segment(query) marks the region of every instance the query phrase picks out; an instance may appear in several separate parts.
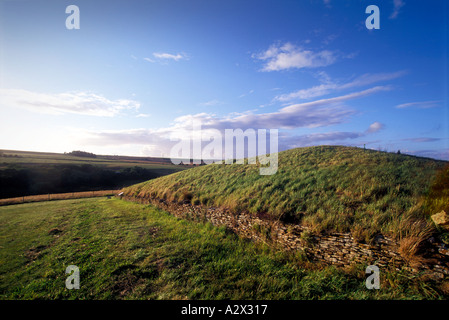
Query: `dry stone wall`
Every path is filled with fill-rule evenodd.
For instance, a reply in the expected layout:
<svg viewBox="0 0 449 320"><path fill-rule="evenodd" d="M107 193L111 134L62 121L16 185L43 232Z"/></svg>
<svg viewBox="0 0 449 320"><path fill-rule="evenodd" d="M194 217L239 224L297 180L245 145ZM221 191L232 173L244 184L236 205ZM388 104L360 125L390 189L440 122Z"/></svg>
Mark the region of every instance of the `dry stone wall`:
<svg viewBox="0 0 449 320"><path fill-rule="evenodd" d="M314 234L307 228L302 226L280 222L244 213L236 214L230 212L223 208L209 207L187 203L180 204L176 202L169 202L162 199L125 197L126 200L147 204L152 204L180 218L199 221L208 221L216 226L225 226L240 236L267 243L283 249L295 252L302 252L312 261L344 267L357 263L369 265L376 265L381 268L407 269L411 272L426 274L435 279L447 279L449 275L449 247L432 239L426 243L426 259L422 259L419 263L415 260L411 262L405 260L399 253L399 243L393 239L380 235L375 238L371 244L360 243L354 239L350 233Z"/></svg>

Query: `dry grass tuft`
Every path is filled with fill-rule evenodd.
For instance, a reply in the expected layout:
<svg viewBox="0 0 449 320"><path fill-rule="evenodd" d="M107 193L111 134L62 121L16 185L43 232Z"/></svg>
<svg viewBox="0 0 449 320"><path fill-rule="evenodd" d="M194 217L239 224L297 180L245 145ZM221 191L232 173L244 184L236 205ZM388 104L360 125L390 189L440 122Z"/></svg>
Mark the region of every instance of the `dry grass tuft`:
<svg viewBox="0 0 449 320"><path fill-rule="evenodd" d="M376 233L373 229L369 228L365 228L360 225L356 225L351 229L351 234L354 240L359 243L367 243L369 244L373 242L375 237Z"/></svg>
<svg viewBox="0 0 449 320"><path fill-rule="evenodd" d="M420 219L409 217L402 220L399 224L399 248L398 250L402 257L409 263L414 262L420 262L424 259L420 255L423 245L426 240L430 238L435 231L435 227L427 220Z"/></svg>

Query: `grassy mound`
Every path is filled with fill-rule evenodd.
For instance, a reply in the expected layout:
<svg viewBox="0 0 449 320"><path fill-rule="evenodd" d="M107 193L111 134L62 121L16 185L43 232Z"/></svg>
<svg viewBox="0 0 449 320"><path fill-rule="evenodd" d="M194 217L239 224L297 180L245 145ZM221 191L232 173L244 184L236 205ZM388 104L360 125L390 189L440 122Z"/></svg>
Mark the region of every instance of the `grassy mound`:
<svg viewBox="0 0 449 320"><path fill-rule="evenodd" d="M317 231L351 232L359 238L369 238L379 232L401 237L420 221L420 230L428 230L432 227L427 216L432 212L424 212L424 197L428 194L436 173L445 166L448 162L411 156L350 147L332 146L319 146L288 150L279 153L279 168L276 174L269 176L260 175L257 165L237 165L213 164L180 172L135 185L124 189L125 195L135 197L156 197L172 201L226 207L236 212L245 211L255 214L267 214L274 219L297 222L310 227Z"/></svg>

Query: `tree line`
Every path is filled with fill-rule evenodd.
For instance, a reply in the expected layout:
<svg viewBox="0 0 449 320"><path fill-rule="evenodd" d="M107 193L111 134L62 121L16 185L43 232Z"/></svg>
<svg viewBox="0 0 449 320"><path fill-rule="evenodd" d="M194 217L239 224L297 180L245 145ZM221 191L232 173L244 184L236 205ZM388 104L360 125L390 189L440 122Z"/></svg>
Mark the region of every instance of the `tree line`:
<svg viewBox="0 0 449 320"><path fill-rule="evenodd" d="M77 151L72 151L68 153L64 152L64 154L69 155L81 157L90 158L97 158L97 156L95 154L88 152L76 150Z"/></svg>

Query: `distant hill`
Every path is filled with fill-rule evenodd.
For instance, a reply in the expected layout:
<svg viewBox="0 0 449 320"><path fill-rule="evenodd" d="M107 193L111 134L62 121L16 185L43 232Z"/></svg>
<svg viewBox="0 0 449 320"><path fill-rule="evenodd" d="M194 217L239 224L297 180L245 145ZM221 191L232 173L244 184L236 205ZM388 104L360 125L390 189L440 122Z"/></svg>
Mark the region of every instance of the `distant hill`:
<svg viewBox="0 0 449 320"><path fill-rule="evenodd" d="M54 153L8 150L0 150L0 199L23 196L44 194L117 189L137 183L192 167L188 165L173 165L170 159L166 158L137 157L109 155L97 155L83 151L73 151L69 153Z"/></svg>
<svg viewBox="0 0 449 320"><path fill-rule="evenodd" d="M335 146L318 146L288 150L279 153L279 168L277 174L265 176L260 175L257 165L237 165L213 164L179 172L128 187L123 190L126 195L132 197L152 197L165 199L169 201L187 202L209 206L220 206L228 208L235 212L244 211L288 222L293 222L306 225L317 231L352 232L368 239L377 233L398 234L405 232L408 225L416 221L430 224L423 200L427 194L437 171L443 169L447 162L432 159L351 147Z"/></svg>

